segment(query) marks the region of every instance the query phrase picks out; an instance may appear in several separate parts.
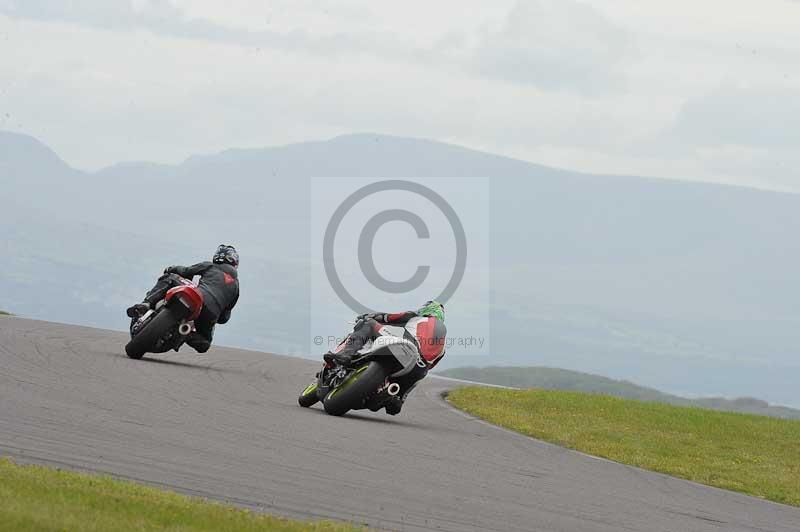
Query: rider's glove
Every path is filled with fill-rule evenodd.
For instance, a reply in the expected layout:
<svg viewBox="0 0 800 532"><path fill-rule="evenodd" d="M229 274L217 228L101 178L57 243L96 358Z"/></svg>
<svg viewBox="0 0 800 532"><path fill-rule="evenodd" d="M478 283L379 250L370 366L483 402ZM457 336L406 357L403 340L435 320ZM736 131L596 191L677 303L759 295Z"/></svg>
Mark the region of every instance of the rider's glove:
<svg viewBox="0 0 800 532"><path fill-rule="evenodd" d="M175 272L175 270L179 267L177 266L170 266L164 269L164 274L176 273Z"/></svg>
<svg viewBox="0 0 800 532"><path fill-rule="evenodd" d="M358 319L361 320L371 319L380 322L384 322L386 318L386 313L367 313L359 316Z"/></svg>

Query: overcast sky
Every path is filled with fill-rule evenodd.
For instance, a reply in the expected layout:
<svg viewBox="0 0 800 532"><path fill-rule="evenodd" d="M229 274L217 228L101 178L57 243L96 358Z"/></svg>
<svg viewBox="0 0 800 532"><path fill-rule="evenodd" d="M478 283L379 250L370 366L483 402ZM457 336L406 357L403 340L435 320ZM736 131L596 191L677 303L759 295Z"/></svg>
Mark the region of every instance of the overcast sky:
<svg viewBox="0 0 800 532"><path fill-rule="evenodd" d="M0 128L30 134L50 145L72 166L92 170L123 160L179 161L192 154L213 152L232 147L256 147L325 138L343 133L367 131L438 139L554 166L600 173L633 174L726 182L800 191L800 2L792 0L595 1L553 0L507 1L452 0L400 2L301 0L0 0Z"/></svg>

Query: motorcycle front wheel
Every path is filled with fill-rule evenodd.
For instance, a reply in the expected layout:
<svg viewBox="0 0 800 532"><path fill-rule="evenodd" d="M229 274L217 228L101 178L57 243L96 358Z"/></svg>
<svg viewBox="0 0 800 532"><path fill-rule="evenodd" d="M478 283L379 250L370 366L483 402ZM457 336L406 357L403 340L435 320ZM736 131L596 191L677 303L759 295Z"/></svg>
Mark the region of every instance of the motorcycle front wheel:
<svg viewBox="0 0 800 532"><path fill-rule="evenodd" d="M307 408L316 404L319 400L317 395L318 383L315 379L315 381L306 387L303 391L298 398L298 404L302 407Z"/></svg>
<svg viewBox="0 0 800 532"><path fill-rule="evenodd" d="M323 401L323 406L327 414L338 416L344 415L348 410L363 408L368 397L375 393L384 382L388 375L387 370L379 362L373 361L360 367L343 382L327 394Z"/></svg>

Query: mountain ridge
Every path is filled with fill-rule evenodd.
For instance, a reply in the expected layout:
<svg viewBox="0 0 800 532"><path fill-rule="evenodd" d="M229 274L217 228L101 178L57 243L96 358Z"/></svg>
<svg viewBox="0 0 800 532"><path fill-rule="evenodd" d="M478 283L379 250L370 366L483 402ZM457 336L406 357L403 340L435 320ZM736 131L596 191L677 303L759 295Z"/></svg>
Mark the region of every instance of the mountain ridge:
<svg viewBox="0 0 800 532"><path fill-rule="evenodd" d="M33 136L8 131L0 130L0 169L19 174L28 179L35 178L47 180L51 172L62 173L66 176L73 176L83 173L69 166L52 148Z"/></svg>
<svg viewBox="0 0 800 532"><path fill-rule="evenodd" d="M117 162L94 171L86 171L73 167L44 142L31 135L4 130L0 130L0 166L7 151L9 139L17 138L32 141L46 158L61 165L72 172L87 176L115 176L124 171L140 171L144 172L171 171L210 163L257 162L274 155L303 149L338 148L362 141L380 142L421 146L431 145L437 149L450 150L455 153L484 159L488 161L516 167L520 170L553 173L563 176L602 180L651 182L738 189L774 194L796 196L800 194L789 191L768 189L750 185L679 179L671 177L635 175L631 174L619 175L578 171L565 168L551 166L453 143L419 137L411 137L373 132L360 132L337 135L328 138L258 147L244 148L232 147L213 152L194 154L177 163L161 163L144 160L126 160ZM476 177L471 175L442 177Z"/></svg>

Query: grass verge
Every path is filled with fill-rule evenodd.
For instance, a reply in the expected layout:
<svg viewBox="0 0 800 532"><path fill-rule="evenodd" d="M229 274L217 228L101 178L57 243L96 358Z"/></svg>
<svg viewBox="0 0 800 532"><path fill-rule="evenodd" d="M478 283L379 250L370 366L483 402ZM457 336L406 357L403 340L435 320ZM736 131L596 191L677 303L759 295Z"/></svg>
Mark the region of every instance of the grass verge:
<svg viewBox="0 0 800 532"><path fill-rule="evenodd" d="M302 531L349 532L362 529L349 525L325 521L317 522L295 521L256 513L220 504L102 476L95 476L36 466L20 466L6 459L0 459L0 529L19 531L81 530L88 531L147 531L151 530L210 531L268 531L295 532Z"/></svg>
<svg viewBox="0 0 800 532"><path fill-rule="evenodd" d="M543 390L513 390L467 387L451 391L446 399L454 406L490 422L539 439L619 462L782 503L800 506L800 421L644 402L586 393Z"/></svg>

